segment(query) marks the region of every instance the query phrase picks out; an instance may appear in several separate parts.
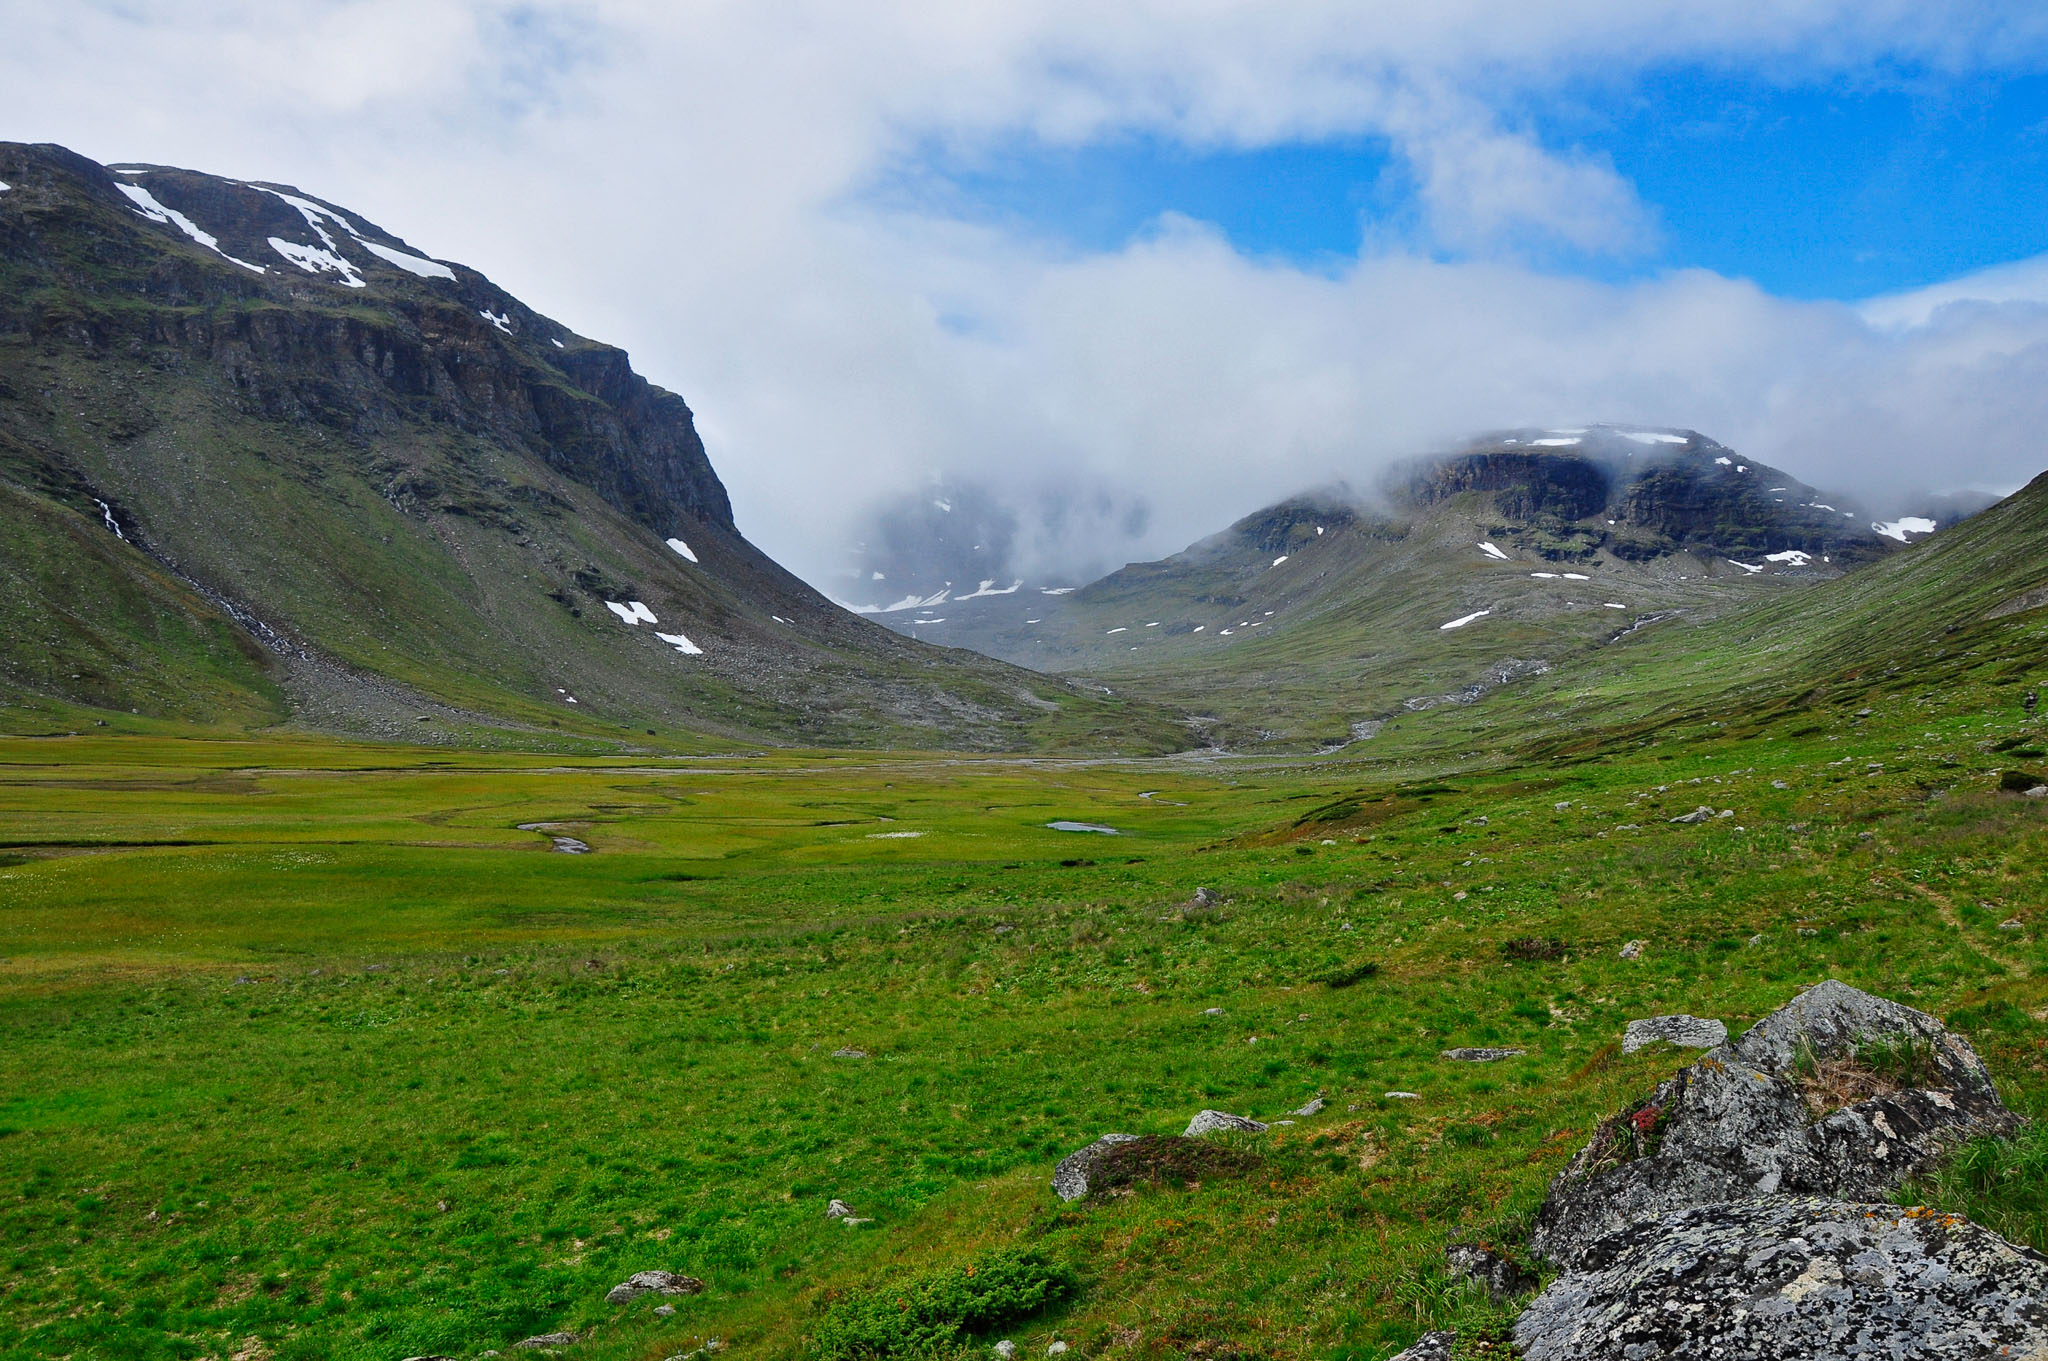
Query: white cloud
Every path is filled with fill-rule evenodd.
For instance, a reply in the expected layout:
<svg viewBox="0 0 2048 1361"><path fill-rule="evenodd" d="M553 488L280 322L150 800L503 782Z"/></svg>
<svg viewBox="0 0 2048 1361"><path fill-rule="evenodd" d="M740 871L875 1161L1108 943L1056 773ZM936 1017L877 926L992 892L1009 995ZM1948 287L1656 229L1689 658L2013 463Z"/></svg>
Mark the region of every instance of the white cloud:
<svg viewBox="0 0 2048 1361"><path fill-rule="evenodd" d="M1892 479L2014 481L2048 462L2034 432L2048 425L2048 316L2022 302L1935 311L1939 291L1854 308L1777 300L1744 283L1690 271L1619 285L1543 272L1560 254L1637 252L1656 239L1656 215L1595 151L1543 145L1514 111L1589 83L1622 84L1674 62L1743 68L1794 83L1925 67L1968 74L2037 68L2048 54L2048 11L2033 3L1980 4L1931 22L1918 0L1788 0L1769 6L1700 5L1694 0L1445 0L1433 5L1042 0L984 4L454 0L76 0L60 6L1 0L0 133L65 143L102 160L149 159L299 184L401 234L430 255L464 261L580 331L629 346L643 372L691 399L748 532L814 578L849 507L942 470L982 471L1000 484L1083 489L1091 540L1115 557L1167 550L1307 481L1350 475L1486 424L1612 419L1696 426L1811 480L1873 487ZM1345 135L1386 138L1417 187L1417 235L1337 269L1305 270L1242 257L1201 225L1171 219L1121 251L1090 255L996 229L877 208L861 191L908 150L941 141L969 160L1020 135L1071 143L1140 133L1216 148ZM2040 299L2040 263L1961 283L1961 296ZM1153 510L1141 539L1124 543L1106 529L1139 493Z"/></svg>

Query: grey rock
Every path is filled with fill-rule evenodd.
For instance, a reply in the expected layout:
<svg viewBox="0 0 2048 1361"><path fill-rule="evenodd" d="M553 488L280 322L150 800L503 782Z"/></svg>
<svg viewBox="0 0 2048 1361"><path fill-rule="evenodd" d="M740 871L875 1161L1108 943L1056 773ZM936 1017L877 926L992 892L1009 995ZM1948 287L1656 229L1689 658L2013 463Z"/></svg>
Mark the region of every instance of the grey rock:
<svg viewBox="0 0 2048 1361"><path fill-rule="evenodd" d="M1535 1301L1516 1323L1515 1339L1526 1361L1633 1361L1637 1358L1713 1358L1717 1361L1784 1361L1788 1358L1878 1358L1893 1361L1974 1361L1995 1356L2048 1357L2048 1259L1959 1217L1883 1204L1850 1204L1818 1198L1774 1197L1694 1207L1639 1222L1599 1243Z"/></svg>
<svg viewBox="0 0 2048 1361"><path fill-rule="evenodd" d="M1702 823L1713 818L1716 811L1710 806L1703 805L1697 807L1692 812L1671 818L1669 822L1681 824L1693 824Z"/></svg>
<svg viewBox="0 0 2048 1361"><path fill-rule="evenodd" d="M1440 1058L1451 1061L1479 1063L1493 1062L1524 1055L1526 1050L1517 1048L1458 1047L1441 1051Z"/></svg>
<svg viewBox="0 0 2048 1361"><path fill-rule="evenodd" d="M607 1303L622 1305L642 1295L652 1293L675 1296L701 1293L705 1287L702 1281L692 1277L664 1270L649 1270L636 1273L627 1280L612 1288L606 1295Z"/></svg>
<svg viewBox="0 0 2048 1361"><path fill-rule="evenodd" d="M1089 1179L1103 1154L1117 1144L1135 1141L1138 1136L1121 1133L1110 1133L1062 1159L1056 1166L1051 1187L1062 1201L1072 1201L1088 1194Z"/></svg>
<svg viewBox="0 0 2048 1361"><path fill-rule="evenodd" d="M869 1057L868 1052L854 1047L843 1047L833 1051L832 1058L865 1059Z"/></svg>
<svg viewBox="0 0 2048 1361"><path fill-rule="evenodd" d="M1997 929L2001 931L2016 932L2024 930L2025 923L2020 918L2010 918L1999 923Z"/></svg>
<svg viewBox="0 0 2048 1361"><path fill-rule="evenodd" d="M535 1335L514 1343L513 1347L521 1349L546 1349L570 1346L580 1340L580 1334L573 1332L563 1331Z"/></svg>
<svg viewBox="0 0 2048 1361"><path fill-rule="evenodd" d="M1879 1201L1904 1180L1929 1168L1957 1143L1981 1135L2010 1133L2021 1122L2004 1106L1988 1073L1968 1042L1923 1013L1829 980L1799 995L1731 1043L1716 1046L1635 1105L1605 1122L1553 1182L1530 1239L1533 1252L1570 1268L1589 1246L1641 1219L1699 1205L1778 1195L1824 1194L1857 1201ZM1815 1115L1798 1080L1803 1061L1843 1066L1871 1042L1916 1046L1922 1058L1921 1089L1888 1090L1882 1082L1866 1082L1867 1097Z"/></svg>
<svg viewBox="0 0 2048 1361"><path fill-rule="evenodd" d="M1455 1331L1443 1330L1425 1334L1409 1347L1391 1359L1391 1361L1451 1361L1456 1335Z"/></svg>
<svg viewBox="0 0 2048 1361"><path fill-rule="evenodd" d="M1771 782L1773 789L1784 790L1789 790L1791 787L1788 782L1781 780L1774 780Z"/></svg>
<svg viewBox="0 0 2048 1361"><path fill-rule="evenodd" d="M1221 1016L1225 1014L1225 1009L1221 1007L1212 1007L1204 1010L1202 1014L1205 1016Z"/></svg>
<svg viewBox="0 0 2048 1361"><path fill-rule="evenodd" d="M996 1355L1004 1361L1012 1361L1017 1351L1016 1344L1007 1338L994 1343L993 1350Z"/></svg>
<svg viewBox="0 0 2048 1361"><path fill-rule="evenodd" d="M1205 1109L1192 1118L1182 1137L1196 1137L1220 1130L1251 1132L1263 1132L1269 1128L1267 1124L1221 1111Z"/></svg>
<svg viewBox="0 0 2048 1361"><path fill-rule="evenodd" d="M2048 784L2041 784L2030 787L2023 791L2023 796L2030 798L2048 798Z"/></svg>
<svg viewBox="0 0 2048 1361"><path fill-rule="evenodd" d="M1618 952L1619 958L1626 960L1634 960L1640 958L1648 943L1642 939L1632 939L1624 944Z"/></svg>
<svg viewBox="0 0 2048 1361"><path fill-rule="evenodd" d="M667 1317L672 1316L676 1313L676 1309L673 1305L664 1303L658 1306L652 1311L655 1316L662 1317Z"/></svg>
<svg viewBox="0 0 2048 1361"><path fill-rule="evenodd" d="M1199 886L1194 891L1189 906L1196 909L1204 909L1216 906L1220 899L1212 890L1205 886Z"/></svg>
<svg viewBox="0 0 2048 1361"><path fill-rule="evenodd" d="M1707 1049L1726 1042L1728 1035L1726 1025L1722 1021L1681 1014L1660 1016L1630 1021L1627 1025L1622 1043L1623 1054L1633 1053L1652 1044L1662 1042L1684 1047Z"/></svg>
<svg viewBox="0 0 2048 1361"><path fill-rule="evenodd" d="M1446 1262L1453 1273L1482 1285L1496 1303L1530 1291L1538 1282L1537 1275L1507 1256L1487 1246L1474 1244L1455 1244L1446 1249Z"/></svg>
<svg viewBox="0 0 2048 1361"><path fill-rule="evenodd" d="M853 1211L846 1203L837 1198L831 1198L824 1213L827 1220L840 1220L852 1217Z"/></svg>
<svg viewBox="0 0 2048 1361"><path fill-rule="evenodd" d="M1046 1351L1047 1356L1064 1355L1069 1349L1068 1344L1060 1340L1056 1340L1048 1344Z"/></svg>
<svg viewBox="0 0 2048 1361"><path fill-rule="evenodd" d="M1318 1114L1324 1109L1326 1102L1323 1097L1319 1096L1312 1099L1301 1107L1289 1113L1296 1116L1312 1116Z"/></svg>
<svg viewBox="0 0 2048 1361"><path fill-rule="evenodd" d="M1391 1090L1384 1093L1384 1098L1392 1100L1420 1100L1420 1094L1412 1091Z"/></svg>

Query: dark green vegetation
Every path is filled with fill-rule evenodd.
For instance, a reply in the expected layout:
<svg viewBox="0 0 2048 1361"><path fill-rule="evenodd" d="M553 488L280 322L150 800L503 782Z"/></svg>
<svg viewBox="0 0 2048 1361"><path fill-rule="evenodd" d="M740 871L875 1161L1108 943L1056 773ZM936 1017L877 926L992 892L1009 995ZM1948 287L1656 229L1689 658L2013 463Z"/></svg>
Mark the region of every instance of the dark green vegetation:
<svg viewBox="0 0 2048 1361"><path fill-rule="evenodd" d="M680 734L696 749L723 741L1000 749L1164 750L1183 744L1185 728L1161 714L984 659L914 644L838 609L757 551L740 533L683 401L634 375L623 354L535 313L474 271L427 262L391 234L328 204L164 167L117 175L59 148L1 144L0 330L0 730L59 731L90 723L167 720L242 732L277 725L413 741L568 749ZM124 185L219 238L215 250L140 212ZM302 271L273 242L351 262L356 288L335 268ZM643 602L651 622L624 623L606 603Z"/></svg>

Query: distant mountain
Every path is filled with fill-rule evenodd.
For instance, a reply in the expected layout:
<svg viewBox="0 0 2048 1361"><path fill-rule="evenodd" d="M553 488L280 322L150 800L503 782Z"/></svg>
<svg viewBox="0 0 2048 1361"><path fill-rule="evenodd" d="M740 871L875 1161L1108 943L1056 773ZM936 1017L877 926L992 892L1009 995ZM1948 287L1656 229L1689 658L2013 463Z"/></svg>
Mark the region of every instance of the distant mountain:
<svg viewBox="0 0 2048 1361"><path fill-rule="evenodd" d="M886 616L892 628L1043 669L1073 674L1209 716L1211 740L1229 748L1338 746L1402 711L1470 702L1501 686L1560 665L1622 633L1681 619L1697 622L1880 559L1935 529L1931 518L1877 523L1862 509L1689 430L1591 426L1577 429L1504 431L1396 468L1370 494L1334 487L1274 504L1162 561L1133 564L1071 593L1027 585L1012 594L949 598Z"/></svg>
<svg viewBox="0 0 2048 1361"><path fill-rule="evenodd" d="M1021 748L1074 743L1156 749L1181 740L1163 716L981 658L919 645L844 612L758 551L741 534L683 400L634 374L626 355L538 314L473 269L433 259L351 210L291 188L155 166L103 167L59 147L0 144L0 728L69 722L91 714L251 727L278 723L383 736L478 741L556 732L609 736L686 731L743 741Z"/></svg>

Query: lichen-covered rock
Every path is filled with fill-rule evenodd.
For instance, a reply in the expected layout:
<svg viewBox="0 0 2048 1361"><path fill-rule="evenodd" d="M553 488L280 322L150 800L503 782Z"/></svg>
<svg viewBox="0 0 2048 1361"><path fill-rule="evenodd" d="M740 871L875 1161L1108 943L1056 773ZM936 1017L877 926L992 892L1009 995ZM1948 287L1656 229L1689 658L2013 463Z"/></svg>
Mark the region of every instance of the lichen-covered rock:
<svg viewBox="0 0 2048 1361"><path fill-rule="evenodd" d="M1064 1158L1057 1164L1052 1182L1052 1188L1062 1201L1073 1201L1088 1194L1090 1177L1102 1155L1117 1144L1132 1142L1139 1136L1121 1133L1110 1133Z"/></svg>
<svg viewBox="0 0 2048 1361"><path fill-rule="evenodd" d="M702 1293L705 1284L696 1278L665 1270L649 1270L636 1273L627 1280L612 1288L606 1295L607 1302L617 1305L627 1303L643 1294L684 1295Z"/></svg>
<svg viewBox="0 0 2048 1361"><path fill-rule="evenodd" d="M1653 1043L1663 1042L1679 1046L1706 1049L1726 1042L1729 1032L1721 1021L1680 1014L1652 1017L1630 1021L1626 1028L1622 1044L1623 1054L1633 1053Z"/></svg>
<svg viewBox="0 0 2048 1361"><path fill-rule="evenodd" d="M1409 1347L1391 1359L1391 1361L1451 1361L1457 1333L1449 1329L1425 1334Z"/></svg>
<svg viewBox="0 0 2048 1361"><path fill-rule="evenodd" d="M1537 1275L1503 1252L1483 1244L1454 1244L1445 1250L1446 1263L1452 1272L1483 1286L1494 1301L1500 1302L1530 1290L1538 1283Z"/></svg>
<svg viewBox="0 0 2048 1361"><path fill-rule="evenodd" d="M1481 1063L1494 1062L1513 1057L1522 1056L1526 1051L1520 1048L1482 1047L1458 1047L1441 1051L1440 1058L1448 1061Z"/></svg>
<svg viewBox="0 0 2048 1361"><path fill-rule="evenodd" d="M1572 1267L1583 1249L1633 1222L1686 1207L1781 1194L1822 1194L1857 1201L1878 1201L1908 1176L1925 1170L1957 1143L1984 1134L2008 1133L2018 1125L1969 1043L1923 1013L1829 980L1807 991L1730 1044L1718 1045L1632 1108L1604 1123L1555 1180L1538 1216L1530 1247L1539 1255Z"/></svg>
<svg viewBox="0 0 2048 1361"><path fill-rule="evenodd" d="M1881 1358L1885 1361L1977 1361L1991 1357L2048 1359L2048 1259L1959 1217L1883 1204L1851 1204L1814 1198L1776 1197L1692 1208L1639 1222L1597 1244L1533 1303L1516 1324L1515 1339L1526 1361L1637 1361L1650 1358L1712 1358L1716 1361L1785 1361L1790 1358Z"/></svg>
<svg viewBox="0 0 2048 1361"><path fill-rule="evenodd" d="M1184 1137L1198 1137L1219 1130L1246 1132L1263 1132L1270 1128L1267 1124L1221 1111L1205 1109L1192 1118L1184 1133Z"/></svg>

